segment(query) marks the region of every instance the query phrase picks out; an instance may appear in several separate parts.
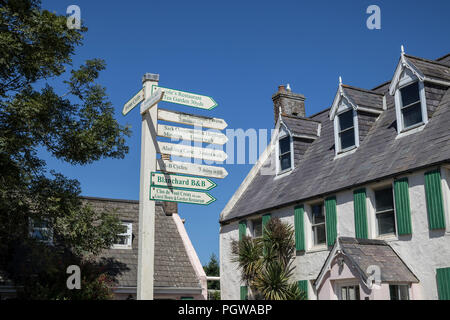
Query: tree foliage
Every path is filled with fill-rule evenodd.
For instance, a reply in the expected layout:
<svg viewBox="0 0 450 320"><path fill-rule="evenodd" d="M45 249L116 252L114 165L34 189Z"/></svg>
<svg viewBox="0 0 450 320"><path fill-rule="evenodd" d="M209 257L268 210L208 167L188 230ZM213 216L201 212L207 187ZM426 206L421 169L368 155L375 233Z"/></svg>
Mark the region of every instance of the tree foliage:
<svg viewBox="0 0 450 320"><path fill-rule="evenodd" d="M0 270L6 270L10 277L15 279L18 285L27 285L11 266L13 257L17 257L17 243L41 252L42 246L31 245L29 241L24 241L28 236L30 219L48 222L53 231L56 245L52 247L52 254L61 257L68 251L79 258L89 253L97 254L104 248L109 248L120 232L119 222L113 212L97 213L80 200L81 189L79 183L49 169L40 155L45 151L55 158L73 165L86 165L106 157L123 158L128 151L124 138L130 134L129 129L118 124L114 117L114 110L106 94L106 89L96 82L101 71L105 69L105 62L100 59L89 60L77 68L72 69L72 57L77 46L82 44L83 34L88 30L84 26L79 30L67 28L65 16L42 10L40 0L0 0ZM58 82L66 89L59 94L53 85ZM65 274L65 267L53 270ZM30 260L37 255L30 254Z"/></svg>
<svg viewBox="0 0 450 320"><path fill-rule="evenodd" d="M282 222L277 218L272 218L266 225L261 238L244 237L239 241L234 240L232 243L232 261L236 263L241 271L241 280L249 286L254 299L277 300L299 300L305 298L305 293L301 291L299 287L295 282L291 282L294 269L293 263L295 256L295 248L294 231L291 225Z"/></svg>

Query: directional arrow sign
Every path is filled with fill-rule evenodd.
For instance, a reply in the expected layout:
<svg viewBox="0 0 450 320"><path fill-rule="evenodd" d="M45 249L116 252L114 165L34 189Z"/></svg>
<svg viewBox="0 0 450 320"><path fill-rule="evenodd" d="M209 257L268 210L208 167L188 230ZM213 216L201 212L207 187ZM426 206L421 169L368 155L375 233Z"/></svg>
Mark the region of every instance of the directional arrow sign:
<svg viewBox="0 0 450 320"><path fill-rule="evenodd" d="M218 132L204 131L166 125L162 124L158 124L157 135L161 137L165 137L173 139L194 141L221 145L225 144L229 139L223 134Z"/></svg>
<svg viewBox="0 0 450 320"><path fill-rule="evenodd" d="M158 109L158 119L161 120L183 124L195 126L215 129L222 130L228 126L224 119L216 118L199 116L186 113L178 112L162 109Z"/></svg>
<svg viewBox="0 0 450 320"><path fill-rule="evenodd" d="M206 148L195 147L179 144L175 144L158 141L159 152L162 154L169 154L175 156L190 158L194 158L213 161L223 161L227 159L227 155L224 151Z"/></svg>
<svg viewBox="0 0 450 320"><path fill-rule="evenodd" d="M195 191L184 190L156 187L152 186L151 188L150 200L163 201L179 202L193 204L207 205L217 200L208 193Z"/></svg>
<svg viewBox="0 0 450 320"><path fill-rule="evenodd" d="M180 188L195 189L205 191L209 191L218 185L208 178L203 178L197 177L180 175L176 174L161 173L151 172L151 186L157 186L175 188Z"/></svg>
<svg viewBox="0 0 450 320"><path fill-rule="evenodd" d="M201 95L173 89L161 87L154 85L152 87L152 93L157 89L162 89L165 93L164 98L163 96L163 101L168 102L204 109L211 110L217 106L215 100L208 96Z"/></svg>
<svg viewBox="0 0 450 320"><path fill-rule="evenodd" d="M156 90L152 95L152 96L147 99L141 104L141 108L140 111L142 115L144 113L156 104L161 101L165 93L160 90Z"/></svg>
<svg viewBox="0 0 450 320"><path fill-rule="evenodd" d="M160 171L185 174L190 174L200 176L223 179L229 174L224 168L212 166L197 164L186 162L173 161L167 160L157 159L157 170Z"/></svg>
<svg viewBox="0 0 450 320"><path fill-rule="evenodd" d="M125 104L122 112L123 114L124 115L125 115L141 102L144 100L144 92L142 88L138 93Z"/></svg>

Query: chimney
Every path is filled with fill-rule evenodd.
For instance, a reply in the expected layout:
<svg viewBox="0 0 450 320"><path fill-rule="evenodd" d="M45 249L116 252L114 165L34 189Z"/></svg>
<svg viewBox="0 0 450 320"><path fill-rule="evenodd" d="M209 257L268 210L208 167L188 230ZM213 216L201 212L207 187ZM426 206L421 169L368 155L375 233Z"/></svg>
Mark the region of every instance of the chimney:
<svg viewBox="0 0 450 320"><path fill-rule="evenodd" d="M170 202L164 201L163 204L163 209L166 216L170 216L178 213L178 203L176 202Z"/></svg>
<svg viewBox="0 0 450 320"><path fill-rule="evenodd" d="M280 109L281 109L282 114L293 116L305 117L305 98L303 95L291 92L289 83L287 88L283 85L278 86L278 90L272 97L274 105L274 114L275 124L277 123L279 115Z"/></svg>

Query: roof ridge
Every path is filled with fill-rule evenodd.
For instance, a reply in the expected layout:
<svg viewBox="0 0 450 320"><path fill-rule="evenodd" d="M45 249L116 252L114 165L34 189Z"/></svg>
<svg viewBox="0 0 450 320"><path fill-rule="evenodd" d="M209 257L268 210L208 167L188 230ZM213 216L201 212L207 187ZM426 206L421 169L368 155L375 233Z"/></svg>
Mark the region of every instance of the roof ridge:
<svg viewBox="0 0 450 320"><path fill-rule="evenodd" d="M435 61L440 61L450 56L450 53L448 53L443 56L436 59Z"/></svg>
<svg viewBox="0 0 450 320"><path fill-rule="evenodd" d="M319 115L322 113L323 113L330 110L332 108L330 107L327 108L312 115L307 118L311 118L310 119Z"/></svg>
<svg viewBox="0 0 450 320"><path fill-rule="evenodd" d="M385 96L381 93L380 93L370 90L357 87L349 85L343 84L341 85L345 88L347 88L352 89L368 93L373 94L379 95L381 96Z"/></svg>
<svg viewBox="0 0 450 320"><path fill-rule="evenodd" d="M435 60L431 60L424 58L410 55L406 54L405 55L405 56L411 58L423 61L424 62L426 62L439 65L439 66L443 66L449 68L450 68L450 66L446 64L439 62Z"/></svg>

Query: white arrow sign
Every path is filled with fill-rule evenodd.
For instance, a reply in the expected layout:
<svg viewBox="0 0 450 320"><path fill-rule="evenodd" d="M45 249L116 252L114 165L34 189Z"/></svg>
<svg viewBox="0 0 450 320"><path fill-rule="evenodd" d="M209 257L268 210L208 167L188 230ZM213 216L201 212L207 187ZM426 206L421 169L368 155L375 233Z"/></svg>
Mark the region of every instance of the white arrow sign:
<svg viewBox="0 0 450 320"><path fill-rule="evenodd" d="M185 162L157 159L157 170L160 171L185 174L190 174L200 176L223 179L229 174L224 168L220 167L204 165Z"/></svg>
<svg viewBox="0 0 450 320"><path fill-rule="evenodd" d="M210 110L218 106L215 100L208 96L201 95L178 90L171 89L153 85L152 88L152 93L157 89L162 89L165 93L162 101L168 102L204 109Z"/></svg>
<svg viewBox="0 0 450 320"><path fill-rule="evenodd" d="M141 104L140 113L143 114L156 104L161 101L165 93L160 90L156 90L152 95L152 96L147 99Z"/></svg>
<svg viewBox="0 0 450 320"><path fill-rule="evenodd" d="M206 148L195 147L179 144L175 144L164 142L158 141L159 152L162 154L169 154L175 156L183 157L188 158L195 158L204 160L217 161L223 161L227 159L227 155L224 151Z"/></svg>
<svg viewBox="0 0 450 320"><path fill-rule="evenodd" d="M172 122L194 126L222 130L227 127L227 123L223 119L217 118L207 117L195 115L179 112L162 109L158 108L158 119L160 120Z"/></svg>
<svg viewBox="0 0 450 320"><path fill-rule="evenodd" d="M151 177L151 182L152 186L157 186L175 188L195 189L203 191L209 191L218 185L208 178L203 178L176 174L162 173L152 172Z"/></svg>
<svg viewBox="0 0 450 320"><path fill-rule="evenodd" d="M185 203L194 204L207 205L217 200L208 193L186 190L155 187L152 186L151 189L150 200L162 201L181 202Z"/></svg>
<svg viewBox="0 0 450 320"><path fill-rule="evenodd" d="M228 139L224 134L217 132L197 130L179 127L176 127L162 124L158 124L157 135L161 137L165 137L178 140L186 140L193 141L202 142L210 144L215 144L222 145L226 143Z"/></svg>
<svg viewBox="0 0 450 320"><path fill-rule="evenodd" d="M144 100L144 92L142 88L137 94L124 105L123 112L122 110L123 115L125 115L141 102Z"/></svg>

